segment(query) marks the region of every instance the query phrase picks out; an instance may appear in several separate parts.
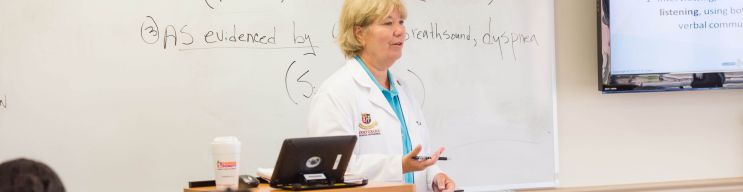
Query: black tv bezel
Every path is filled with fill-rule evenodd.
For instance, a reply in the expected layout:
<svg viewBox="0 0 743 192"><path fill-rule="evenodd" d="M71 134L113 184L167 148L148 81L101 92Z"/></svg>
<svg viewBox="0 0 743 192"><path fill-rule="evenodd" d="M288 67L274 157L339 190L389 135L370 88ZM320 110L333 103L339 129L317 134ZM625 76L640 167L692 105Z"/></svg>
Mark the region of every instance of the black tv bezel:
<svg viewBox="0 0 743 192"><path fill-rule="evenodd" d="M602 31L602 23L603 1L610 4L611 0L596 0L596 18L597 40L597 80L599 92L608 93L625 93L648 92L680 91L701 90L741 89L743 89L743 71L739 72L715 72L693 73L664 73L642 74L627 74L617 75L611 74L610 69L605 69L603 63L605 59L603 53L604 52L602 44L604 38L610 38L610 31L608 37L604 37ZM609 70L608 77L604 76L603 70ZM611 61L607 58L607 68L611 67ZM677 79L689 79L681 82ZM609 79L605 83L604 79ZM610 58L611 52L608 53ZM609 47L612 47L610 42ZM622 82L627 80L627 83Z"/></svg>

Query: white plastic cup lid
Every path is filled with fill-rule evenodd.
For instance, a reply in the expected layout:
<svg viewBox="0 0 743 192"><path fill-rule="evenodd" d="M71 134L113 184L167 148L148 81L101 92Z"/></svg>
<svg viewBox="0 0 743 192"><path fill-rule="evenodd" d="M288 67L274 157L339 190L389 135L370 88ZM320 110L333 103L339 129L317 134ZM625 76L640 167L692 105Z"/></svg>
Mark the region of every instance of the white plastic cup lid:
<svg viewBox="0 0 743 192"><path fill-rule="evenodd" d="M219 154L224 153L239 153L240 151L241 142L234 136L230 136L226 137L215 137L212 143L212 147L213 153Z"/></svg>

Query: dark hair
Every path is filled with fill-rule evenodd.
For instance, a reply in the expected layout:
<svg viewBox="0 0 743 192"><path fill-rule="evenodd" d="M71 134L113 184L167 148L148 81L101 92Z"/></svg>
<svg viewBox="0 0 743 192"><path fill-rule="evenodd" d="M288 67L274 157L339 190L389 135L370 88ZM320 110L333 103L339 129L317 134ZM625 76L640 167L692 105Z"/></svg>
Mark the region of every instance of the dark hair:
<svg viewBox="0 0 743 192"><path fill-rule="evenodd" d="M0 192L66 192L60 179L54 171L48 166L40 162L22 158L12 160L0 164Z"/></svg>
<svg viewBox="0 0 743 192"><path fill-rule="evenodd" d="M601 6L603 13L604 11L604 15L602 19L602 20L608 27L610 20L610 15L609 0L602 0L602 2Z"/></svg>

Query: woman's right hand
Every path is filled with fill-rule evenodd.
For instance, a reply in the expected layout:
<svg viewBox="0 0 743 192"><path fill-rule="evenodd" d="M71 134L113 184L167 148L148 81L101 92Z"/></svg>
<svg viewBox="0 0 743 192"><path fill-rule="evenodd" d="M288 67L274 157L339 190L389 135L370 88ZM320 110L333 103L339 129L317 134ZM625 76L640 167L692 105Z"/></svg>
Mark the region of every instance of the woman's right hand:
<svg viewBox="0 0 743 192"><path fill-rule="evenodd" d="M416 171L421 171L434 164L438 161L439 156L443 153L444 149L443 147L438 149L437 152L432 155L430 159L424 160L417 160L413 158L418 155L422 151L422 146L418 145L408 154L402 158L402 163L403 173L406 173Z"/></svg>

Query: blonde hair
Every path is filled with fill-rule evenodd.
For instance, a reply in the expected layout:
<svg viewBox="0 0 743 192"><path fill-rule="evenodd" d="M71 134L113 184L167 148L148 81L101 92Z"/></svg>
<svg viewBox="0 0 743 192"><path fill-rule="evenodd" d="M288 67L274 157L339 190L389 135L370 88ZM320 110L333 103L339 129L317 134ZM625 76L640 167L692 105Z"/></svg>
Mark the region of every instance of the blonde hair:
<svg viewBox="0 0 743 192"><path fill-rule="evenodd" d="M407 19L407 14L406 9L400 0L345 0L341 13L338 40L340 47L346 58L351 58L359 54L362 50L363 46L357 38L354 32L354 27L360 27L365 30L370 25L386 16L390 11L396 8L399 12L402 19Z"/></svg>

